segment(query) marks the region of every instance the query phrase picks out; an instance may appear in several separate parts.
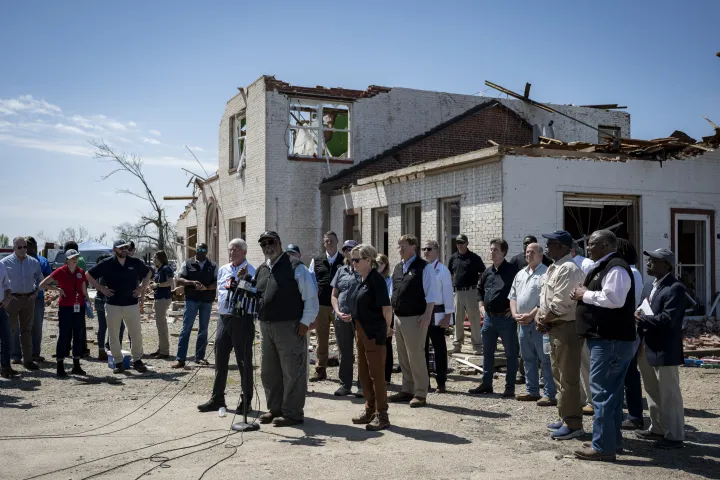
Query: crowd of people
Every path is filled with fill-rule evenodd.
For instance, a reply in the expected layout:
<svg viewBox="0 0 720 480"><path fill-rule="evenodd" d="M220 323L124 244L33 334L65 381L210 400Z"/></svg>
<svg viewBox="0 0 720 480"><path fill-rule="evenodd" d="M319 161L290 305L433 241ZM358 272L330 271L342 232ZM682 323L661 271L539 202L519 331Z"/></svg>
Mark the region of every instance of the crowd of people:
<svg viewBox="0 0 720 480"><path fill-rule="evenodd" d="M74 375L85 375L79 360L86 355L86 314L93 310L88 294L88 285L98 291L93 303L98 320L98 360L114 359L114 374L126 371L121 347L124 327L129 333L133 368L141 373L147 370L142 358L172 359L166 318L174 285L182 286L186 297L174 368L184 368L196 316L199 322L194 361L205 365L211 307L216 300L219 318L215 336L215 379L210 399L197 408L204 413L226 407L225 393L230 355L234 349L241 376L240 412L247 413L254 395L251 375L256 322L261 334L261 381L268 405L258 421L280 427L303 423L308 376L308 331L315 330L317 360L311 382L327 380L331 324L339 354L337 397L353 395L365 398L364 409L350 421L375 431L389 428L388 404L406 403L411 409L426 406L434 372L438 395L447 392L448 356L463 352L466 319L470 330L470 354L482 357L482 380L469 394L492 395L498 339L502 342L506 363L502 397L558 409L558 420L548 425L551 438L561 441L584 435L582 414L593 414L592 439L574 453L582 460L614 460L622 450L622 429L630 429L662 450L683 447L684 420L678 368L683 363L682 330L685 287L672 275L676 256L666 248L645 252L647 274L655 280L643 286L635 247L608 230L599 230L586 239L588 258L566 230L544 234L545 249L532 234L523 239L524 252L506 261L508 243L500 237L489 241L487 268L480 255L470 250L466 234L456 236L457 250L445 266L440 262L438 242L404 235L396 242L401 262L394 266L372 246L347 239L341 244L332 230L323 236L324 252L304 266L298 244L283 245L277 232L265 231L257 241L267 261L256 268L247 262L248 244L235 238L228 245L229 263L219 267L208 256L208 246L200 244L174 275L164 251L155 254L152 268L133 256L133 246L125 240L114 241L112 253L87 270L76 244L65 245L66 265L52 272L32 238L14 238L14 253L0 261L0 372L5 379L19 374L10 365L21 364L28 370L39 369L44 305L42 290L55 289L60 293L56 358L58 377L66 376L63 360L72 354ZM149 288L153 288L159 349L144 356L139 301ZM258 305L239 313L231 301L233 282L252 277L258 292ZM395 352L403 379L399 391L388 396ZM649 429L643 428L642 383L645 387L650 417ZM448 351L446 337L453 326L452 349ZM516 394L516 385L525 385L524 392ZM623 418L624 400L629 414Z"/></svg>

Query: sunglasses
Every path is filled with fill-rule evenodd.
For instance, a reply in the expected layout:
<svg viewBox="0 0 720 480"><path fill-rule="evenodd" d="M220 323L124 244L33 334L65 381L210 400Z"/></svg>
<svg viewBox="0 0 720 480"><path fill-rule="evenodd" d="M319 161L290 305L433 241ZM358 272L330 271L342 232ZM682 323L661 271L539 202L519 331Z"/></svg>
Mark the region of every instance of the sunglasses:
<svg viewBox="0 0 720 480"><path fill-rule="evenodd" d="M434 249L431 247L423 247L422 250L424 252L432 251Z"/></svg>
<svg viewBox="0 0 720 480"><path fill-rule="evenodd" d="M275 244L275 241L273 240L267 240L269 241L264 241L259 244L262 247L260 248L265 248L269 246L271 246Z"/></svg>
<svg viewBox="0 0 720 480"><path fill-rule="evenodd" d="M15 247L17 250L21 250L29 248L25 245L26 246L17 246Z"/></svg>
<svg viewBox="0 0 720 480"><path fill-rule="evenodd" d="M208 249L206 248L199 248L195 251L202 253L207 253L208 251Z"/></svg>
<svg viewBox="0 0 720 480"><path fill-rule="evenodd" d="M354 263L358 263L363 259L359 258L353 258L350 260Z"/></svg>

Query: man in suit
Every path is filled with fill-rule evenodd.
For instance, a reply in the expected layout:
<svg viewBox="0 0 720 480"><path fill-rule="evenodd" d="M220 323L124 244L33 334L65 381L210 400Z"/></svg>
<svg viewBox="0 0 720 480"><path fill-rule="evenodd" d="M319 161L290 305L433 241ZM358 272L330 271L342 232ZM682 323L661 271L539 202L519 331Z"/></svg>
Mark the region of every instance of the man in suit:
<svg viewBox="0 0 720 480"><path fill-rule="evenodd" d="M685 308L685 287L671 274L675 260L673 252L665 248L643 253L648 257L646 268L647 273L656 279L652 284L645 285L642 296L649 301L652 315L643 314L640 310L635 313L639 333L642 339L638 352L638 363L646 393L651 422L649 430L640 430L635 433L641 438L656 440L653 447L664 449L682 448L684 437L684 408L680 389L678 365L683 364L682 322Z"/></svg>

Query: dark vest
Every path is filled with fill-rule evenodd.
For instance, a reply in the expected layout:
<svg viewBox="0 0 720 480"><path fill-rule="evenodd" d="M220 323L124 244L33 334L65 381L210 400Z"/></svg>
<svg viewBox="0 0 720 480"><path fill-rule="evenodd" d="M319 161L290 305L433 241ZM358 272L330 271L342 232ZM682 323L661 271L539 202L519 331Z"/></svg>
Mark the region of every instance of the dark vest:
<svg viewBox="0 0 720 480"><path fill-rule="evenodd" d="M338 251L335 263L331 266L325 253L314 258L314 269L319 295L319 304L322 306L331 306L331 300L332 290L331 283L338 269L344 264L342 252Z"/></svg>
<svg viewBox="0 0 720 480"><path fill-rule="evenodd" d="M423 286L423 271L427 264L425 260L416 257L410 265L406 273L404 275L402 261L396 265L392 276L393 285L392 304L395 314L399 316L416 316L424 314L427 306L425 299L425 294Z"/></svg>
<svg viewBox="0 0 720 480"><path fill-rule="evenodd" d="M601 263L587 275L584 284L589 291L602 291L602 281L612 267L620 267L626 271L631 281L631 287L628 293L623 307L616 309L603 308L579 301L576 310L576 326L578 335L582 337L612 340L634 341L636 337L636 331L634 313L635 308L634 279L632 272L628 264L616 255L612 255Z"/></svg>
<svg viewBox="0 0 720 480"><path fill-rule="evenodd" d="M302 264L300 260L289 256L287 253L283 253L280 258L271 270L265 263L256 270L257 289L261 295L258 312L259 320L268 322L291 321L300 321L303 315L304 303L297 282L294 277L295 268Z"/></svg>
<svg viewBox="0 0 720 480"><path fill-rule="evenodd" d="M208 286L216 282L216 265L209 259L206 260L203 268L200 267L200 263L193 258L186 260L185 265L187 273L185 279L193 281L198 281L203 285ZM185 286L184 289L186 298L190 300L201 302L213 302L216 295L216 290L209 290L199 291L191 286Z"/></svg>

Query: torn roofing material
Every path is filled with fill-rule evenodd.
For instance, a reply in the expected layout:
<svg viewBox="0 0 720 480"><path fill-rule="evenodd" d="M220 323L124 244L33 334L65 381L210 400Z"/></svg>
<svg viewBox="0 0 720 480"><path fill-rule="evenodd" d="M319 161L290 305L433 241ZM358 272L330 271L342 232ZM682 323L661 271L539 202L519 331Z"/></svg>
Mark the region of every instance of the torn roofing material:
<svg viewBox="0 0 720 480"><path fill-rule="evenodd" d="M468 118L484 110L495 107L501 108L520 120L520 122L529 128L533 128L528 122L514 111L496 100L493 100L479 104L423 133L411 138L384 151L376 155L323 180L320 185L321 190L327 191L339 188L345 185L349 185L355 182L359 178L367 176L363 170L384 160L388 160L394 155L399 153L408 147L450 126ZM388 161L386 171L390 171L408 165L400 165L399 162L392 164Z"/></svg>
<svg viewBox="0 0 720 480"><path fill-rule="evenodd" d="M371 85L365 90L357 90L334 87L328 88L322 86L312 87L293 86L286 82L277 79L273 76L264 76L265 80L266 90L273 90L283 94L305 96L328 98L352 101L364 98L369 98L377 95L381 93L391 92L391 88L387 87Z"/></svg>

